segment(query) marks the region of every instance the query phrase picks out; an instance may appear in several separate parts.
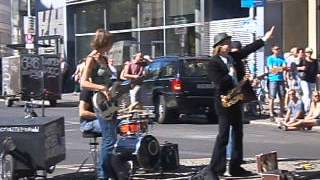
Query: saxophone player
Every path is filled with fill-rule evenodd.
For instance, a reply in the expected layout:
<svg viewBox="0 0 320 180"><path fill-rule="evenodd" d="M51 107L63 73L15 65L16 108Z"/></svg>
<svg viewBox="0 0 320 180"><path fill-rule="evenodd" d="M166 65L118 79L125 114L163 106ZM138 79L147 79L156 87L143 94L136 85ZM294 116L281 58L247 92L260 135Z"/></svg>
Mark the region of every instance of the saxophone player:
<svg viewBox="0 0 320 180"><path fill-rule="evenodd" d="M208 66L208 78L212 81L215 86L215 93L216 97L215 102L215 109L218 117L219 129L211 159L209 165L203 169L197 174L191 177L192 180L219 179L218 175L223 175L226 170L226 147L228 143L230 125L234 129L235 137L228 171L231 176L247 176L251 174L251 172L246 170L241 167L243 146L243 139L242 106L239 102L234 104L229 107L224 107L222 104L223 101L229 102L229 98L225 95L237 86L240 80L242 80L245 74L243 59L253 52L264 46L265 42L272 37L274 30L274 25L264 36L264 37L244 47L239 52L230 52L231 37L226 33L219 33L214 37L213 56Z"/></svg>

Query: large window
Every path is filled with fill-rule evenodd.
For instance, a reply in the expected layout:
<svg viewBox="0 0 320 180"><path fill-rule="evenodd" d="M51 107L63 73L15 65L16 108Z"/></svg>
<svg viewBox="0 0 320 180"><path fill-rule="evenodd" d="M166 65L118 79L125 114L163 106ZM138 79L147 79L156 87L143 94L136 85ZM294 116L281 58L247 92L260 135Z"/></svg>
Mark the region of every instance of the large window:
<svg viewBox="0 0 320 180"><path fill-rule="evenodd" d="M195 53L195 28L193 27L188 27L183 30L172 28L174 29L167 29L166 32L166 54L169 55L194 55Z"/></svg>
<svg viewBox="0 0 320 180"><path fill-rule="evenodd" d="M90 52L93 49L90 47L90 43L93 37L94 36L77 36L76 39L76 50L75 48L76 52L76 63L80 61L81 59L86 57Z"/></svg>
<svg viewBox="0 0 320 180"><path fill-rule="evenodd" d="M145 27L158 26L163 25L163 0L140 0L139 7L139 13L140 17L139 19L140 23L140 27Z"/></svg>
<svg viewBox="0 0 320 180"><path fill-rule="evenodd" d="M92 4L86 4L82 6L76 8L76 34L85 33L91 33L96 31L96 29L100 28L104 28L104 14L105 8L103 4L99 3L94 3Z"/></svg>
<svg viewBox="0 0 320 180"><path fill-rule="evenodd" d="M209 4L210 7L211 5L211 8L208 8L210 16L211 14L212 20L218 20L235 18L248 17L249 15L249 9L247 8L241 8L241 0L212 0Z"/></svg>
<svg viewBox="0 0 320 180"><path fill-rule="evenodd" d="M195 10L196 12L199 8L199 0L166 0L166 24L169 25L178 24L191 23L195 22Z"/></svg>
<svg viewBox="0 0 320 180"><path fill-rule="evenodd" d="M108 18L109 29L112 30L117 30L126 29L137 28L137 0L118 0L114 1L110 1L110 4L108 8L109 9Z"/></svg>
<svg viewBox="0 0 320 180"><path fill-rule="evenodd" d="M146 31L140 32L140 50L146 54L147 54L154 57L163 56L163 31L161 30L156 30L152 31Z"/></svg>
<svg viewBox="0 0 320 180"><path fill-rule="evenodd" d="M109 25L110 30L133 29L136 28L156 26L159 26L163 24L163 0L119 0L115 1L110 2L108 19Z"/></svg>

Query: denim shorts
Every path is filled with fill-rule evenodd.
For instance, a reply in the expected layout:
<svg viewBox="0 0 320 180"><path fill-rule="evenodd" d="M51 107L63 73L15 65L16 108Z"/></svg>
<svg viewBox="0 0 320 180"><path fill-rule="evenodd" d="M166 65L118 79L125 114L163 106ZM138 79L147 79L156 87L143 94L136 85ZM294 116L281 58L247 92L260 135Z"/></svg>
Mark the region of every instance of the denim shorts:
<svg viewBox="0 0 320 180"><path fill-rule="evenodd" d="M277 95L278 93L279 98L284 98L285 96L285 85L283 81L270 81L269 84L269 96L274 99L275 99Z"/></svg>

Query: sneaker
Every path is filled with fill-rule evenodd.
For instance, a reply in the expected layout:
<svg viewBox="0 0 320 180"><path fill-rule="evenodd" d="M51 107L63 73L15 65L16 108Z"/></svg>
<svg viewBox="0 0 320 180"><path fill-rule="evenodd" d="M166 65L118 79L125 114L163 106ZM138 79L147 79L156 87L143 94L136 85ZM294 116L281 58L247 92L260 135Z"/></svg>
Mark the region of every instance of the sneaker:
<svg viewBox="0 0 320 180"><path fill-rule="evenodd" d="M230 170L229 168L229 174L236 177L245 177L254 175L255 174L250 171L243 169L245 168L240 167L239 168Z"/></svg>

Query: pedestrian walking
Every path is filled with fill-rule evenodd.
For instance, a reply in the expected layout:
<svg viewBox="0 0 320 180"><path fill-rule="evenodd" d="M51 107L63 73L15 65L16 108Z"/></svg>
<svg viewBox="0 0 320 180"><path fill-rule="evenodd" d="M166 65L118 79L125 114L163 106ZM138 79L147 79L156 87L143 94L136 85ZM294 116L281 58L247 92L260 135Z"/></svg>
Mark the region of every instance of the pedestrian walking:
<svg viewBox="0 0 320 180"><path fill-rule="evenodd" d="M222 103L228 102L227 93L237 86L239 81L243 79L245 74L243 62L241 60L253 52L264 46L265 42L273 36L274 27L272 27L265 35L262 39L257 40L241 49L239 52L230 52L231 37L225 33L219 33L214 38L214 44L213 46L214 50L212 59L208 65L208 78L212 81L215 86L216 93L215 109L217 113L219 125L219 130L210 163L207 167L203 169L197 174L191 177L192 180L197 180L208 179L212 180L219 179L218 175L223 175L226 170L226 147L228 143L230 125L234 129L235 135L229 167L229 173L233 176L245 176L251 174L251 173L241 167L243 146L242 140L243 136L242 111L242 106L240 102L234 104L229 107L224 107Z"/></svg>
<svg viewBox="0 0 320 180"><path fill-rule="evenodd" d="M131 88L129 93L130 95L130 103L132 104L138 102L140 102L141 94L140 90L143 82L144 71L143 58L144 56L142 52L138 52L133 58L125 69L125 71L123 75L125 79L131 80L132 87Z"/></svg>

